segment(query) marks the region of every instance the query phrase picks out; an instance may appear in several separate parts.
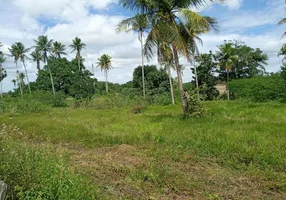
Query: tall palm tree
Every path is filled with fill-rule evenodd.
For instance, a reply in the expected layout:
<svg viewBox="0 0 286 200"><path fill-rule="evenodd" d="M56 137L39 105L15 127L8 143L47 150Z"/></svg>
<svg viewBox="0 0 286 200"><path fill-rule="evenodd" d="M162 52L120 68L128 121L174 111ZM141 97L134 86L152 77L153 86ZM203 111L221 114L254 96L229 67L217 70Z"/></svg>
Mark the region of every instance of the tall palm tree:
<svg viewBox="0 0 286 200"><path fill-rule="evenodd" d="M12 45L10 49L9 47L9 50L11 54L11 55L14 59L14 63L16 64L16 77L20 76L19 75L19 71L18 62L20 58L19 59L19 55L17 51L18 47L17 47L16 43ZM21 84L19 84L19 81L18 83L19 87L21 96L23 96L23 89ZM16 80L18 81L20 79L17 78Z"/></svg>
<svg viewBox="0 0 286 200"><path fill-rule="evenodd" d="M42 54L43 60L47 67L50 75L51 85L52 83L52 90L54 96L55 94L55 90L53 78L51 70L48 64L48 53L49 55L52 51L53 40L49 40L47 36L39 36L37 40L34 40L36 44L36 50L40 52Z"/></svg>
<svg viewBox="0 0 286 200"><path fill-rule="evenodd" d="M0 53L0 86L1 100L3 97L3 93L2 82L3 80L6 76L6 72L3 68L2 65L6 60L6 58L5 58L3 53L1 51Z"/></svg>
<svg viewBox="0 0 286 200"><path fill-rule="evenodd" d="M31 53L32 61L36 62L37 66L38 74L40 71L40 63L43 59L43 56L40 51L36 50Z"/></svg>
<svg viewBox="0 0 286 200"><path fill-rule="evenodd" d="M53 43L53 47L52 52L57 58L61 58L61 55L68 55L64 52L66 51L66 46L62 44L61 43L56 41L56 42Z"/></svg>
<svg viewBox="0 0 286 200"><path fill-rule="evenodd" d="M158 52L157 53L158 61L160 65L164 65L169 77L170 90L172 102L173 106L175 103L174 94L172 78L171 71L171 70L176 68L174 68L173 57L173 52L171 46L165 42L159 42L158 45L158 49L157 47Z"/></svg>
<svg viewBox="0 0 286 200"><path fill-rule="evenodd" d="M22 90L23 90L25 84L24 80L25 78L25 74L21 72L20 74L19 72L18 78L17 76L18 81L21 86Z"/></svg>
<svg viewBox="0 0 286 200"><path fill-rule="evenodd" d="M80 72L81 69L81 53L82 49L85 49L86 48L86 44L82 43L81 39L77 37L73 40L72 39L73 44L70 45L70 46L72 50L72 52L76 51L76 58L78 61L78 66Z"/></svg>
<svg viewBox="0 0 286 200"><path fill-rule="evenodd" d="M105 76L106 82L106 91L108 94L108 74L109 70L113 69L112 68L111 61L112 57L106 54L102 55L99 59L98 57L97 67L100 67L101 69L101 71L103 71Z"/></svg>
<svg viewBox="0 0 286 200"><path fill-rule="evenodd" d="M169 43L172 47L174 58L174 64L177 72L179 89L181 94L181 98L183 111L184 116L187 116L189 111L188 104L188 98L183 88L182 72L181 66L179 62L179 56L181 55L185 56L187 54L186 50L186 42L182 34L182 29L187 29L186 24L193 24L202 26L206 29L210 29L213 25L209 19L209 17L205 17L189 9L192 7L199 7L205 4L205 0L182 0L178 1L170 0L155 0L149 1L127 0L120 0L121 5L126 8L135 11L139 12L141 14L146 14L149 19L152 19L152 28L146 40L145 51L147 55L152 56L153 49L157 44L158 39L163 37L167 43Z"/></svg>
<svg viewBox="0 0 286 200"><path fill-rule="evenodd" d="M237 56L234 48L233 47L233 43L226 43L220 46L219 47L219 51L217 52L217 56L219 61L218 65L219 65L221 69L225 70L227 74L227 81L226 79L227 85L227 96L229 101L230 99L229 81L229 74L233 67L236 60L238 60L238 56Z"/></svg>
<svg viewBox="0 0 286 200"><path fill-rule="evenodd" d="M281 48L278 53L278 57L283 56L283 61L282 59L283 63L286 59L286 44L284 44Z"/></svg>
<svg viewBox="0 0 286 200"><path fill-rule="evenodd" d="M26 66L25 61L27 57L27 55L26 55L30 50L30 48L25 48L25 47L21 42L17 42L16 45L16 52L18 55L23 64L25 70L25 74L27 81L29 92L31 93L30 83L28 75Z"/></svg>
<svg viewBox="0 0 286 200"><path fill-rule="evenodd" d="M118 24L117 29L118 32L123 32L121 31L129 32L133 31L138 33L138 40L140 41L141 45L141 52L142 70L142 76L143 92L143 96L145 99L146 95L145 81L144 62L144 53L143 49L144 47L143 40L143 36L144 32L148 32L148 31L150 28L149 22L147 16L148 15L140 15L138 14L134 16L136 17L129 18L124 20Z"/></svg>

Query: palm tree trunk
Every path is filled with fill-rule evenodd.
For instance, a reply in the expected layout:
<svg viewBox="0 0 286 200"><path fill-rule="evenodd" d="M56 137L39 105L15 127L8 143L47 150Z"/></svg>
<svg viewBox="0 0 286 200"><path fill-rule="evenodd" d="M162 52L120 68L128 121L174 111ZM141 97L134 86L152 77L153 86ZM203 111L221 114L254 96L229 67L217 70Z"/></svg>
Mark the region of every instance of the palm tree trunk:
<svg viewBox="0 0 286 200"><path fill-rule="evenodd" d="M143 92L143 96L145 100L146 97L145 82L145 78L144 63L144 59L143 44L143 34L140 30L139 33L139 39L141 43L141 50L142 66L142 76Z"/></svg>
<svg viewBox="0 0 286 200"><path fill-rule="evenodd" d="M78 65L79 71L81 71L80 60L81 59L80 52L76 53L79 55L77 55L78 61Z"/></svg>
<svg viewBox="0 0 286 200"><path fill-rule="evenodd" d="M16 70L17 77L17 81L19 86L21 96L23 96L23 91L22 86L19 81L19 73L18 64L19 63L15 62L16 64L16 68L17 72Z"/></svg>
<svg viewBox="0 0 286 200"><path fill-rule="evenodd" d="M194 67L195 77L196 81L195 79L196 83L197 97L198 101L200 101L199 88L198 78L197 69L195 62L194 63Z"/></svg>
<svg viewBox="0 0 286 200"><path fill-rule="evenodd" d="M40 71L40 60L37 60L37 65L38 75Z"/></svg>
<svg viewBox="0 0 286 200"><path fill-rule="evenodd" d="M48 59L47 62L47 66L50 76L50 78L52 86L52 90L54 97L55 95L55 90L53 78L50 67L48 65Z"/></svg>
<svg viewBox="0 0 286 200"><path fill-rule="evenodd" d="M108 73L109 72L105 71L106 83L106 93L108 93Z"/></svg>
<svg viewBox="0 0 286 200"><path fill-rule="evenodd" d="M169 65L168 69L169 79L170 86L170 90L172 101L173 106L175 104L174 95L173 85L172 80L171 72L171 68Z"/></svg>
<svg viewBox="0 0 286 200"><path fill-rule="evenodd" d="M230 96L229 85L229 71L227 68L227 96L228 100L230 100Z"/></svg>
<svg viewBox="0 0 286 200"><path fill-rule="evenodd" d="M177 50L175 46L173 46L174 57L175 65L177 73L178 79L178 84L181 96L182 106L184 117L187 117L189 111L188 100L187 95L186 95L184 90L183 87L182 72L181 67L179 63L179 59Z"/></svg>
<svg viewBox="0 0 286 200"><path fill-rule="evenodd" d="M3 99L3 94L2 81L3 81L2 76L2 64L0 64L0 87L1 99Z"/></svg>
<svg viewBox="0 0 286 200"><path fill-rule="evenodd" d="M30 95L31 93L31 91L30 84L27 71L26 66L24 61L23 60L23 64L25 71L27 81L29 90Z"/></svg>

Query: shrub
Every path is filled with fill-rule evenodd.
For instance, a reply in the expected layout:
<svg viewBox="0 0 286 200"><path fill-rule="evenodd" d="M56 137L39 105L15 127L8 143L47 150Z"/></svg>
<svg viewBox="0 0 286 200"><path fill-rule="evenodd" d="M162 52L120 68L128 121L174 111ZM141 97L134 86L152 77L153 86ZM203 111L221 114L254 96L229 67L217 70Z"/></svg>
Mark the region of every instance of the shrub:
<svg viewBox="0 0 286 200"><path fill-rule="evenodd" d="M197 96L196 94L192 92L188 97L189 109L189 116L194 117L203 117L207 115L207 112L201 103L198 101Z"/></svg>
<svg viewBox="0 0 286 200"><path fill-rule="evenodd" d="M233 93L235 96L237 98L249 100L255 102L279 101L285 101L286 93L286 86L285 81L281 78L279 74L273 74L270 76L261 76L248 79L244 79L236 80L231 81L229 85L231 93Z"/></svg>

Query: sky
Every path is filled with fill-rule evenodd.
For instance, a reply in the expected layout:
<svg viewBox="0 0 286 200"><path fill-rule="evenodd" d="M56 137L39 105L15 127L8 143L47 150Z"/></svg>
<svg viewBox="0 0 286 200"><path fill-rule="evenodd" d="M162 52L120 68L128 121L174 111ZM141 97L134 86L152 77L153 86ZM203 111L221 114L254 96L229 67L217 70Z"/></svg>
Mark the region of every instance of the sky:
<svg viewBox="0 0 286 200"><path fill-rule="evenodd" d="M87 45L87 49L83 50L82 55L85 59L85 66L91 71L91 66L97 62L97 58L106 53L112 57L112 64L113 68L110 72L109 77L109 82L122 83L132 80L133 69L140 65L141 60L140 55L140 45L136 33L123 33L117 34L115 30L118 23L124 19L132 16L135 14L125 10L118 4L118 0L0 0L0 41L4 45L1 50L8 54L8 48L15 42L22 42L26 47L30 47L34 45L34 40L40 35L46 35L51 39L61 42L68 47L74 38L78 36ZM277 53L286 39L281 37L286 30L286 25L277 26L277 22L286 15L284 0L225 0L224 4L207 2L207 6L198 8L191 8L195 11L204 15L216 18L219 24L219 33L213 32L200 36L204 42L199 48L201 53L206 53L211 50L215 52L218 45L222 44L225 40L239 40L254 48L261 48L269 57L268 64L265 69L269 72L274 72L279 70L281 65L281 59L277 57ZM11 57L3 65L9 75L3 80L3 90L6 92L13 89L13 84L10 80L15 79L16 73L16 67ZM36 64L27 60L27 65L28 75L31 81L35 80L37 76ZM192 80L192 75L187 64L184 74L184 81L188 82ZM99 68L95 70L95 77L103 82L104 77ZM69 61L76 56L68 48L67 52ZM147 64L156 64L156 57L155 59ZM185 60L181 59L182 64L186 64ZM24 68L20 65L22 71L24 72Z"/></svg>

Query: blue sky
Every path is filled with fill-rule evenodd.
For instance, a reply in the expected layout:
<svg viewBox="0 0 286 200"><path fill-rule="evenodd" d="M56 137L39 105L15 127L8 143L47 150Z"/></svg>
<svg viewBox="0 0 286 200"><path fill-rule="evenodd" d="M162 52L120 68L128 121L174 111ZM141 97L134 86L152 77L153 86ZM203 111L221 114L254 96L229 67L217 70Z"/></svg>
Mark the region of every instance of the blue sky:
<svg viewBox="0 0 286 200"><path fill-rule="evenodd" d="M33 46L33 39L40 35L47 35L52 39L62 42L68 46L74 37L78 36L82 38L83 42L87 44L87 49L82 52L86 60L85 64L88 69L91 69L91 65L96 62L97 58L105 52L113 57L113 69L110 73L109 77L111 82L123 83L132 79L132 75L134 68L140 65L140 46L136 34L130 33L116 34L115 29L116 25L124 18L132 16L133 13L125 10L118 5L118 0L51 0L47 1L39 0L0 0L0 42L4 43L3 51L8 53L8 49L12 43L20 41L28 47ZM230 40L234 39L242 41L254 48L261 48L269 57L268 66L266 66L267 71L278 71L282 61L276 56L279 49L286 40L280 37L286 30L286 26L277 26L277 22L286 15L284 0L225 0L224 4L215 4L208 2L208 6L203 8L196 8L195 10L209 16L216 18L219 23L220 30L219 33L209 33L201 36L204 42L200 49L202 53L211 50L215 51L220 44L225 40ZM13 89L13 85L11 80L15 78L16 73L15 66L12 59L8 59L4 66L8 73L8 77L3 82L4 92ZM35 80L37 71L35 64L28 61L28 73L31 80ZM184 73L184 81L191 81L192 76L191 71L187 69ZM100 80L104 80L103 74L98 70L96 70L96 77ZM74 54L69 54L68 59L74 58ZM156 64L156 57L155 59L148 64ZM184 58L180 61L185 64Z"/></svg>

